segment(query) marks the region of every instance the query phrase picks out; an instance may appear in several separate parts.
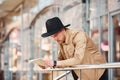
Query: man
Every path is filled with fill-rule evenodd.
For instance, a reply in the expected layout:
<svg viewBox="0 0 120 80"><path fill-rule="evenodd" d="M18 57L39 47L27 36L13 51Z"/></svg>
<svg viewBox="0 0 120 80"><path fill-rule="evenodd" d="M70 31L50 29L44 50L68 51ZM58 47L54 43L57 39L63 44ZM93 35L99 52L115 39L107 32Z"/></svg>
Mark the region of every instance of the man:
<svg viewBox="0 0 120 80"><path fill-rule="evenodd" d="M51 36L56 41L57 41L60 47L60 51L58 57L58 61L46 60L45 59L46 65L47 63L50 67L54 66L52 67L70 67L75 65L92 64L96 64L105 63L106 61L102 54L99 51L97 47L92 40L85 32L71 29L65 28L71 25L69 24L65 26L63 24L59 18L58 17L54 17L52 18L47 20L46 22L46 26L47 32L43 34L42 33L42 37L46 37ZM90 69L88 70L82 70L81 73L81 80L99 80L99 79L103 73L104 71L104 69ZM80 78L80 72L79 70L76 70L72 71L72 72L74 79L74 80L78 80L76 79Z"/></svg>

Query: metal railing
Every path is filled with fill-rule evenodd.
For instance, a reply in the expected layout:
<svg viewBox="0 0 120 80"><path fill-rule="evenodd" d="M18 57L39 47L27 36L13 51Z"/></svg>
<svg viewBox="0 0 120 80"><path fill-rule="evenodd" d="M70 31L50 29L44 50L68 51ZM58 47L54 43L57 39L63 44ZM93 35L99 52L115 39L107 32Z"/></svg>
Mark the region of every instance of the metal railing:
<svg viewBox="0 0 120 80"><path fill-rule="evenodd" d="M92 69L105 69L103 68L109 69L120 68L120 62L116 62L112 63L108 63L102 64L98 64L84 65L77 65L73 67L63 68L47 69L39 70L43 72L50 71L52 72L52 78L51 76L52 79L50 80L58 80L66 76L70 73L71 70L79 70ZM53 78L53 72L56 71L66 71L66 72L59 76L55 78ZM67 80L67 78L65 79Z"/></svg>
<svg viewBox="0 0 120 80"><path fill-rule="evenodd" d="M68 71L64 73L59 76L58 76L52 80L58 80L68 75L69 73L70 75L70 71Z"/></svg>

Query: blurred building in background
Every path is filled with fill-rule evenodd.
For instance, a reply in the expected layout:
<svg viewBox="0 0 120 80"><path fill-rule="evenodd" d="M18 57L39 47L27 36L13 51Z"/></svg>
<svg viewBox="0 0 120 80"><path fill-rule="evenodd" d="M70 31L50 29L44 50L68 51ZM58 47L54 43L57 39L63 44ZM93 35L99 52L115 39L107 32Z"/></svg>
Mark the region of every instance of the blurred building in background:
<svg viewBox="0 0 120 80"><path fill-rule="evenodd" d="M108 62L120 62L120 0L0 0L0 80L48 80L52 77L51 72L48 72L44 73L39 71L40 68L36 65L30 64L27 62L31 59L38 58L42 58L57 59L58 46L56 42L54 42L51 38L47 38L43 39L41 36L42 33L46 31L45 28L45 24L46 20L52 17L56 16L60 17L60 18L64 24L71 24L70 28L77 29L81 29L88 33L89 35L94 41L98 46L100 51L105 55ZM105 78L100 80L119 80L120 78L120 70L119 68L117 69L113 69L105 72ZM54 73L53 77L57 77L57 76L62 74L63 72L64 71L60 71ZM73 80L72 77L69 77L68 80ZM59 79L62 80L66 80L64 79ZM68 75L69 76L72 74Z"/></svg>

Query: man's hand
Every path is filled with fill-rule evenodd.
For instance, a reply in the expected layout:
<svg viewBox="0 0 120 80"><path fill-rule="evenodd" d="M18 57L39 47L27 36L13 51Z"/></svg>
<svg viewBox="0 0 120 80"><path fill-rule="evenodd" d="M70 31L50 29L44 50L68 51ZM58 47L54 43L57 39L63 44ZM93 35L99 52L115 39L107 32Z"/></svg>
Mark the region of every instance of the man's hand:
<svg viewBox="0 0 120 80"><path fill-rule="evenodd" d="M45 59L42 60L48 65L48 67L52 68L54 64L53 60L45 58Z"/></svg>
<svg viewBox="0 0 120 80"><path fill-rule="evenodd" d="M43 59L43 61L46 62L44 63L48 65L46 66L37 65L41 68L44 69L45 69L49 67L52 68L54 64L53 60L46 58Z"/></svg>

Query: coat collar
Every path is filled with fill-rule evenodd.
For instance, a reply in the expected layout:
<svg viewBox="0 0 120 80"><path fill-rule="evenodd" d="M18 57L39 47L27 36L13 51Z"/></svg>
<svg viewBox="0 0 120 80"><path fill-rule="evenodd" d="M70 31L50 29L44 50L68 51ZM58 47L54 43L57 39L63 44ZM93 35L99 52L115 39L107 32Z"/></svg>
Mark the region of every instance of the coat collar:
<svg viewBox="0 0 120 80"><path fill-rule="evenodd" d="M74 36L74 32L75 34L74 30L66 28L66 38L64 43L62 44L64 45L68 45L72 40L72 36Z"/></svg>
<svg viewBox="0 0 120 80"><path fill-rule="evenodd" d="M62 44L67 45L69 44L69 42L70 34L69 29L66 29L66 36L65 43Z"/></svg>
<svg viewBox="0 0 120 80"><path fill-rule="evenodd" d="M71 42L73 38L76 34L77 33L79 32L76 30L66 28L66 38L64 43L61 44L64 45L68 45L70 42L71 44Z"/></svg>

